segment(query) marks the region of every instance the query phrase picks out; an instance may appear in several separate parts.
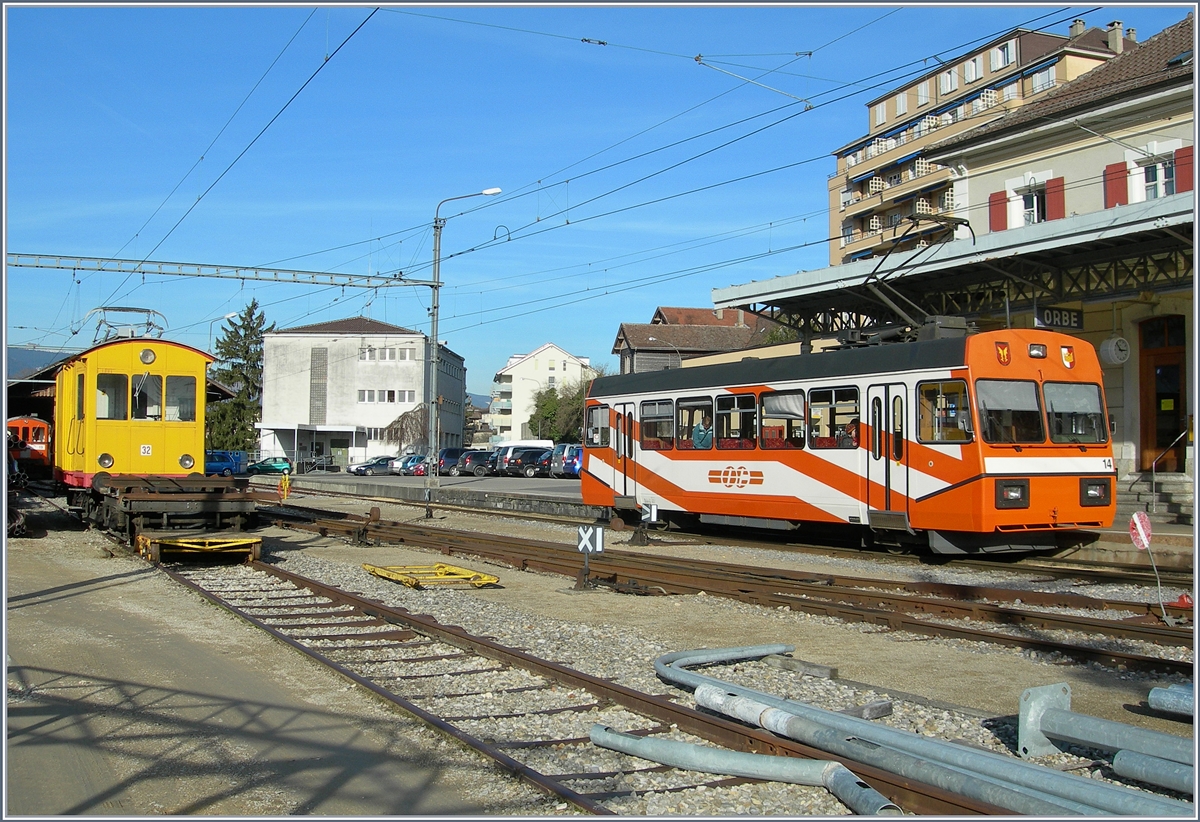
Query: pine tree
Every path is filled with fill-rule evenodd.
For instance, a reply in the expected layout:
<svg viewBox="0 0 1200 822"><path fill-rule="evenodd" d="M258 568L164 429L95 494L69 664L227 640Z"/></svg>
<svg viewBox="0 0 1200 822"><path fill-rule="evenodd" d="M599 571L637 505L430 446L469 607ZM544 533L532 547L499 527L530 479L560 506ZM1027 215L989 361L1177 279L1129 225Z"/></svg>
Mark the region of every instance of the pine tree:
<svg viewBox="0 0 1200 822"><path fill-rule="evenodd" d="M233 398L209 405L206 414L206 438L210 449L255 450L258 434L254 426L260 419L263 382L263 336L275 330L275 323L266 326L264 313L259 310L256 298L224 328L216 344L217 364L212 373L213 378L237 391Z"/></svg>

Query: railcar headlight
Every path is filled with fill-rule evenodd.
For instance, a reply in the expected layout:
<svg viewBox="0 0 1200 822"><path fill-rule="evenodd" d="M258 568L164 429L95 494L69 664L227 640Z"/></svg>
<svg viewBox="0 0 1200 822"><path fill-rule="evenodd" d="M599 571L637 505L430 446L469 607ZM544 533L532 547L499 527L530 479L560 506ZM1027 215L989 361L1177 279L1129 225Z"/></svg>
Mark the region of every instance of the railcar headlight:
<svg viewBox="0 0 1200 822"><path fill-rule="evenodd" d="M156 353L151 349L147 348L140 351L139 358L143 364L148 365L152 364L156 358Z"/></svg>
<svg viewBox="0 0 1200 822"><path fill-rule="evenodd" d="M995 504L998 509L1028 508L1030 504L1029 479L1016 479L1012 480L996 480L996 491Z"/></svg>
<svg viewBox="0 0 1200 822"><path fill-rule="evenodd" d="M1105 506L1111 503L1111 478L1081 478L1080 483L1080 506Z"/></svg>
<svg viewBox="0 0 1200 822"><path fill-rule="evenodd" d="M179 464L185 469L191 469L195 464L194 458L188 454L184 454L179 459Z"/></svg>
<svg viewBox="0 0 1200 822"><path fill-rule="evenodd" d="M101 453L98 458L98 462L101 467L105 469L111 468L114 464L114 458L109 453Z"/></svg>
<svg viewBox="0 0 1200 822"><path fill-rule="evenodd" d="M1030 344L1028 348L1028 353L1031 358L1036 358L1043 359L1047 357L1047 346L1044 344Z"/></svg>

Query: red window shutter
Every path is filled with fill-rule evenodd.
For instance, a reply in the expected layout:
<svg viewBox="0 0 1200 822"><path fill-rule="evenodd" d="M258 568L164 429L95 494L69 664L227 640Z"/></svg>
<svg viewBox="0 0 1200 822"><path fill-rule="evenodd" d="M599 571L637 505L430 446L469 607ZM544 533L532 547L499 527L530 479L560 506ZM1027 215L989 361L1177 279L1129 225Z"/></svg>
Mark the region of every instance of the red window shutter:
<svg viewBox="0 0 1200 822"><path fill-rule="evenodd" d="M990 194L988 199L989 211L989 230L994 232L997 231L1002 231L1007 229L1007 195L1005 191L1001 191Z"/></svg>
<svg viewBox="0 0 1200 822"><path fill-rule="evenodd" d="M1045 184L1046 206L1046 220L1062 219L1066 216L1065 199L1065 183L1063 177L1048 179Z"/></svg>
<svg viewBox="0 0 1200 822"><path fill-rule="evenodd" d="M1107 165L1104 170L1104 200L1105 208L1111 208L1115 206L1128 204L1128 169L1124 162Z"/></svg>
<svg viewBox="0 0 1200 822"><path fill-rule="evenodd" d="M1176 194L1193 190L1193 146L1188 146L1176 150L1174 176Z"/></svg>

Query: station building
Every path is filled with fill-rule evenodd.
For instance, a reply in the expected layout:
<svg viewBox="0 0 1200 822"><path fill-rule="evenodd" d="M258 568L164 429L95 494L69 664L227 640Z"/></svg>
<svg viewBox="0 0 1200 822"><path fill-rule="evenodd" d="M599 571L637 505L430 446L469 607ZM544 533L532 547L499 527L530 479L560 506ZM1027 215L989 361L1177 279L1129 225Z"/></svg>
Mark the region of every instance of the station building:
<svg viewBox="0 0 1200 822"><path fill-rule="evenodd" d="M1055 82L1011 107L982 105L965 124L923 135L919 158L902 161L900 148L883 143L883 160L891 153L901 165L918 160L936 166L937 190L900 180L901 197L883 203L887 217L832 242L831 267L713 290L714 307L749 310L796 328L804 351L815 341L836 336L845 342L912 333L932 317L957 317L980 329L1045 326L1073 334L1097 347L1103 368L1119 476L1135 484L1143 471L1174 475L1190 488L1194 477L1192 431L1195 389L1193 16L1138 44L1116 22L1109 26L1107 55L1090 45L1078 21L1070 39L1048 52L1044 41L1019 33L949 63L961 86L969 84L967 66L998 67L992 55L1006 43L1015 48L1011 76L1025 82L1054 59ZM842 201L846 184L858 185L881 174L881 164L867 169L870 177L851 174L851 146L839 150L830 225L861 219L864 197ZM877 113L880 102L910 93L912 83L867 105L871 126L869 146L881 133L895 107ZM1082 48L1097 59L1077 74ZM1021 53L1026 42L1042 52L1035 60ZM1183 522L1191 519L1190 502L1181 510ZM985 87L993 82L986 70L979 81Z"/></svg>

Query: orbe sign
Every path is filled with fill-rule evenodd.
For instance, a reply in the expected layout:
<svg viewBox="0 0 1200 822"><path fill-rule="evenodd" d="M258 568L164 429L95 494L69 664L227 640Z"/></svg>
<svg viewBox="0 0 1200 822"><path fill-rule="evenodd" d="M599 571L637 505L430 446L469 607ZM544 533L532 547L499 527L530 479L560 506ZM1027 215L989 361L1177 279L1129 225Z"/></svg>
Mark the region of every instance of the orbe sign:
<svg viewBox="0 0 1200 822"><path fill-rule="evenodd" d="M1038 307L1035 314L1035 326L1041 328L1052 328L1079 331L1083 331L1083 312L1079 310L1048 307Z"/></svg>

